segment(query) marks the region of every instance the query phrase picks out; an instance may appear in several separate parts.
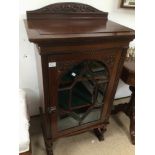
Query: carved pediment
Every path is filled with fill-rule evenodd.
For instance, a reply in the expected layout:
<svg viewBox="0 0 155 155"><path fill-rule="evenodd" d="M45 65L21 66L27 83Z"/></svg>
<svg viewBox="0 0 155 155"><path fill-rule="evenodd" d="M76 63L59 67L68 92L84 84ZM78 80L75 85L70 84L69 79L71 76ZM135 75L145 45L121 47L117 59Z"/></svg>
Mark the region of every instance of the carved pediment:
<svg viewBox="0 0 155 155"><path fill-rule="evenodd" d="M29 18L33 19L31 18L37 18L35 17L39 18L39 14L40 15L44 15L46 14L45 18L49 17L50 14L52 18L54 14L56 15L61 14L65 15L66 13L66 15L70 14L75 15L79 14L82 15L87 15L87 17L90 13L91 17L94 15L97 17L97 16L107 18L108 13L104 12L101 11L93 7L86 4L78 3L74 3L67 2L63 3L57 3L46 6L37 10L31 11L27 11L27 16L29 20ZM43 17L43 16L40 16L42 19ZM48 16L47 15L48 14Z"/></svg>
<svg viewBox="0 0 155 155"><path fill-rule="evenodd" d="M88 13L92 13L96 12L97 13L101 13L101 11L97 10L97 9L85 4L77 3L54 3L56 4L52 4L42 8L35 11L37 13L83 13L81 12Z"/></svg>

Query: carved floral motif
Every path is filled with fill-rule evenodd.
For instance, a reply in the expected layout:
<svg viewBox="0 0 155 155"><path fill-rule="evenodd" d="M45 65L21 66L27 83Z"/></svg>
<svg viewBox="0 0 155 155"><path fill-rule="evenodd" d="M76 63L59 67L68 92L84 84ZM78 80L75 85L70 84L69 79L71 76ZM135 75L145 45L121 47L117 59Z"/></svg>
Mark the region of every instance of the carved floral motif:
<svg viewBox="0 0 155 155"><path fill-rule="evenodd" d="M104 13L88 5L79 3L69 3L65 2L67 3L57 3L49 5L40 9L33 11L36 13L80 13L84 12L91 13L97 12L95 13Z"/></svg>
<svg viewBox="0 0 155 155"><path fill-rule="evenodd" d="M112 56L103 57L105 58L101 61L104 63L109 67L113 67L115 60L115 55L110 55Z"/></svg>
<svg viewBox="0 0 155 155"><path fill-rule="evenodd" d="M59 71L60 76L63 76L67 71L71 69L75 66L81 62L82 61L66 61L62 62L59 62L57 63L57 67ZM109 56L104 56L102 59L98 60L104 63L102 64L105 64L108 68L112 68L114 64L115 60L115 55L107 55Z"/></svg>

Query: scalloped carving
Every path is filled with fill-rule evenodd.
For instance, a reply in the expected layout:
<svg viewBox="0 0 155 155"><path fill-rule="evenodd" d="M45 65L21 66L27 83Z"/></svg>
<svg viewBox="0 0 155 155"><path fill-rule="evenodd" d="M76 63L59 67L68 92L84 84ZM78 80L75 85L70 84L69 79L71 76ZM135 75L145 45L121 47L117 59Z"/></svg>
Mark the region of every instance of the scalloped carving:
<svg viewBox="0 0 155 155"><path fill-rule="evenodd" d="M86 4L78 3L74 3L67 2L63 3L58 3L52 4L36 10L32 11L27 11L27 15L28 19L37 18L35 17L39 18L38 16L40 16L40 18L46 18L48 17L48 19L50 14L52 16L58 14L60 15L65 14L70 14L74 16L79 15L83 15L91 17L91 16L95 15L95 17L98 17L107 18L108 13L107 12L103 12L93 7ZM44 17L41 16L45 15L44 16Z"/></svg>
<svg viewBox="0 0 155 155"><path fill-rule="evenodd" d="M65 73L76 65L80 63L82 61L63 61L65 62L61 61L63 62L58 62L57 65L57 69L58 67L60 77L64 75ZM115 60L115 55L107 55L109 56L105 56L102 58L98 60L100 61L104 64L109 68L112 68L114 66Z"/></svg>
<svg viewBox="0 0 155 155"><path fill-rule="evenodd" d="M91 6L85 4L77 3L69 3L65 2L67 3L57 3L49 5L37 10L36 10L32 12L39 13L83 13L81 12L86 13L104 13Z"/></svg>
<svg viewBox="0 0 155 155"><path fill-rule="evenodd" d="M104 58L102 62L104 62L107 66L112 67L113 67L115 60L115 55L110 55L112 56L108 56Z"/></svg>

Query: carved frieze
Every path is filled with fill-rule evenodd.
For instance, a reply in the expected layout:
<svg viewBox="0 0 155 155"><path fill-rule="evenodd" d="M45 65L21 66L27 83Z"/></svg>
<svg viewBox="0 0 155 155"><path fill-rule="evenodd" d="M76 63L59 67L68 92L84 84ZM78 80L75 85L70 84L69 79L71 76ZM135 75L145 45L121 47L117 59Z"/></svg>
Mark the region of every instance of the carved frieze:
<svg viewBox="0 0 155 155"><path fill-rule="evenodd" d="M111 56L107 55L109 56L105 56L102 61L102 62L106 64L107 67L113 67L115 60L115 55L109 55Z"/></svg>
<svg viewBox="0 0 155 155"><path fill-rule="evenodd" d="M67 2L69 3L65 2L67 3L57 3L49 5L40 9L33 11L36 13L81 13L83 12L92 13L96 12L94 13L104 13L88 5L79 3L71 3Z"/></svg>
<svg viewBox="0 0 155 155"><path fill-rule="evenodd" d="M70 70L75 66L82 62L83 61L65 61L63 62L58 62L57 65L58 71L61 78L66 72ZM105 56L98 61L100 61L108 67L106 68L112 68L115 62L115 55L108 55L106 56Z"/></svg>

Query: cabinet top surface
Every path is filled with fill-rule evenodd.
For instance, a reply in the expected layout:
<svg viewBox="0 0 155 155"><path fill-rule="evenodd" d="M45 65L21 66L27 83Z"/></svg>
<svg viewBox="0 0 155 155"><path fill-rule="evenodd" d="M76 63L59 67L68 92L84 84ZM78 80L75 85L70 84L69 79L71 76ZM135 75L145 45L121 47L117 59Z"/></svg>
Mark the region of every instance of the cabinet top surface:
<svg viewBox="0 0 155 155"><path fill-rule="evenodd" d="M133 37L134 35L134 30L128 28L108 20L107 17L108 13L102 12L90 6L82 4L76 3L56 3L34 11L28 11L27 14L27 20L24 21L28 35L29 40L33 42L48 40L61 39L67 39L71 38L72 39L76 38L103 37L115 37L128 36Z"/></svg>

